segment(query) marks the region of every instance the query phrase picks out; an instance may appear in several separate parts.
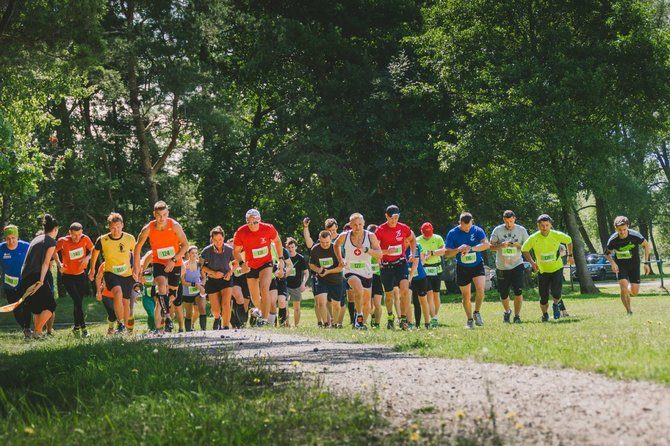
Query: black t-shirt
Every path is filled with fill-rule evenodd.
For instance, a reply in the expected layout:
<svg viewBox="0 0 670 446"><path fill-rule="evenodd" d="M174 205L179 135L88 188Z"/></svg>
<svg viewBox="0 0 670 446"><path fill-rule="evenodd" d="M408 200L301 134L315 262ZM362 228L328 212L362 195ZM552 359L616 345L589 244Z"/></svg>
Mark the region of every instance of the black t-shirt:
<svg viewBox="0 0 670 446"><path fill-rule="evenodd" d="M639 251L639 245L643 243L645 239L639 232L629 229L627 238L619 238L618 233L615 232L608 240L607 245L606 254L615 254L617 262L633 262L638 263L640 262Z"/></svg>
<svg viewBox="0 0 670 446"><path fill-rule="evenodd" d="M324 267L327 269L333 269L338 267L339 263L335 254L333 243L326 249L321 247L320 243L316 243L312 248L310 255L310 263L318 267L319 268ZM342 272L335 274L329 274L323 277L317 275L319 281L331 285L339 285L342 280Z"/></svg>
<svg viewBox="0 0 670 446"><path fill-rule="evenodd" d="M47 250L51 247L56 247L58 242L48 235L40 235L33 239L28 249L22 270L21 277L25 278L31 274L35 273L39 274L41 270Z"/></svg>
<svg viewBox="0 0 670 446"><path fill-rule="evenodd" d="M305 259L301 254L297 253L296 256L290 258L293 264L293 269L290 276L287 277L287 286L294 289L300 287L302 283L303 275L304 271L307 267Z"/></svg>

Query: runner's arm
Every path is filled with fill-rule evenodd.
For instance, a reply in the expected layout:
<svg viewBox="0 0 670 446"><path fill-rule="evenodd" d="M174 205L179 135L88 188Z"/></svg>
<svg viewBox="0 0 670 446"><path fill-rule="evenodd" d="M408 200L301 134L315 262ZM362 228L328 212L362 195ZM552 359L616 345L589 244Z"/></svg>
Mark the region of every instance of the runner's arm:
<svg viewBox="0 0 670 446"><path fill-rule="evenodd" d="M482 252L490 248L490 242L485 238L481 240L479 244L471 248L472 251L478 252Z"/></svg>
<svg viewBox="0 0 670 446"><path fill-rule="evenodd" d="M141 249L146 241L148 236L149 228L149 223L143 227L143 228L139 234L136 243L135 247L133 251L133 255L135 259L141 258ZM138 276L141 268L140 262L136 262L133 266L133 274ZM136 280L139 277L135 277Z"/></svg>
<svg viewBox="0 0 670 446"><path fill-rule="evenodd" d="M645 239L642 244L642 245L644 249L644 270L646 275L649 275L651 272L651 268L649 263L650 255L650 251L649 244L646 239Z"/></svg>
<svg viewBox="0 0 670 446"><path fill-rule="evenodd" d="M409 244L410 248L410 255L409 260L410 260L414 258L414 254L416 251L416 238L414 233L411 229L410 232L410 236L405 239L405 242Z"/></svg>
<svg viewBox="0 0 670 446"><path fill-rule="evenodd" d="M339 264L339 265L343 265L344 261L343 262L341 251L341 247L346 239L346 234L347 233L343 232L337 238L334 245L334 252Z"/></svg>
<svg viewBox="0 0 670 446"><path fill-rule="evenodd" d="M379 242L379 241L374 233L370 233L369 239L370 239L370 248L367 253L379 260L382 259L383 255Z"/></svg>
<svg viewBox="0 0 670 446"><path fill-rule="evenodd" d="M94 281L95 270L95 266L100 252L99 250L94 248L91 255L91 266L89 269L88 277L90 281Z"/></svg>
<svg viewBox="0 0 670 446"><path fill-rule="evenodd" d="M173 227L174 227L180 243L180 247L179 251L175 254L175 258L178 259L182 258L185 255L189 248L189 244L188 239L185 234L182 227L179 223L175 222Z"/></svg>
<svg viewBox="0 0 670 446"><path fill-rule="evenodd" d="M303 234L305 242L307 249L311 249L313 247L314 243L314 242L310 235L309 226L309 221L303 221Z"/></svg>

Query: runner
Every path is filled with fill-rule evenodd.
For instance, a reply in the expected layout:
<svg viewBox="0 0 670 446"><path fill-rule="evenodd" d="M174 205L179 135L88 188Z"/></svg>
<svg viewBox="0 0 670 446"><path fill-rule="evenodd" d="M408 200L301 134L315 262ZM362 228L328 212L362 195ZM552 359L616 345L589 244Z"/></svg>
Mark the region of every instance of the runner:
<svg viewBox="0 0 670 446"><path fill-rule="evenodd" d="M45 214L42 221L43 227L43 234L36 237L30 243L21 272L21 296L31 285L36 284L36 288L26 302L27 307L35 317L35 327L33 338L39 339L43 337L43 328L55 312L56 306L54 295L54 283L50 268L51 262L56 249L56 239L59 227L57 221L49 214Z"/></svg>
<svg viewBox="0 0 670 446"><path fill-rule="evenodd" d="M644 249L644 268L645 274L650 274L649 257L649 245L647 241L639 232L629 229L630 222L628 218L624 216L619 216L614 219L615 232L611 235L607 243L605 254L612 267L612 271L616 273L620 288L620 297L628 315L632 315L631 302L631 296L635 296L638 294L640 285L640 263L639 246L641 245ZM616 261L613 259L612 254L616 256Z"/></svg>
<svg viewBox="0 0 670 446"><path fill-rule="evenodd" d="M297 329L299 325L301 313L301 306L302 294L305 290L307 281L309 277L309 272L306 261L303 255L297 252L297 242L294 238L290 237L286 239L285 245L288 250L292 266L287 272L287 286L290 299L293 305L294 321L294 325Z"/></svg>
<svg viewBox="0 0 670 446"><path fill-rule="evenodd" d="M93 248L93 244L89 237L83 233L83 227L79 222L74 222L70 225L69 234L58 239L57 244L56 252L61 254L57 257L59 270L62 274L62 278L63 284L69 296L72 298L74 306L74 320L73 335L87 337L89 336L85 321L85 315L83 309L83 303L84 297L90 295L90 287L86 276L85 271L88 266Z"/></svg>
<svg viewBox="0 0 670 446"><path fill-rule="evenodd" d="M110 336L114 334L114 325L117 320L114 307L113 297L113 293L109 290L104 281L105 262L102 262L98 268L95 280L96 288L96 299L101 302L102 302L107 314L108 325L107 336ZM151 317L153 317L152 313Z"/></svg>
<svg viewBox="0 0 670 446"><path fill-rule="evenodd" d="M156 324L160 327L159 323L161 314L165 316L165 331L172 332L173 324L170 318L170 305L174 304L181 332L184 326L184 318L181 307L181 301L177 299L177 291L180 283L182 258L189 246L188 241L180 224L173 219L169 217L169 209L165 201L157 201L153 208L154 219L144 226L139 235L134 250L134 257L139 260L142 247L148 239L152 249L153 274L160 311L156 311ZM141 274L141 264L137 261L133 269L133 277L139 282Z"/></svg>
<svg viewBox="0 0 670 446"><path fill-rule="evenodd" d="M342 293L342 274L343 266L340 251L335 249L331 239L331 232L323 230L319 236L319 243L314 245L311 250L309 267L316 274L314 280L314 293L315 299L319 304L319 321L327 320L327 305L329 301L335 314L341 306L341 301L344 297Z"/></svg>
<svg viewBox="0 0 670 446"><path fill-rule="evenodd" d="M435 329L439 324L440 297L441 281L440 279L443 271L441 257L433 253L444 248L444 240L440 235L434 234L433 225L429 222L424 222L421 227L422 235L417 238L417 243L421 246L425 259L422 258L423 268L427 276L428 286L427 295L430 317L430 326Z"/></svg>
<svg viewBox="0 0 670 446"><path fill-rule="evenodd" d="M211 244L204 248L200 254L201 271L208 275L205 284L205 291L209 299L214 320L212 330L231 329L231 309L232 283L231 279L236 263L231 266L233 259L233 247L224 242L225 234L221 226L217 226L210 230L210 236Z"/></svg>
<svg viewBox="0 0 670 446"><path fill-rule="evenodd" d="M286 280L286 272L293 267L292 263L290 259L288 250L282 246L282 256L285 260L283 268L280 268L277 261L278 257L276 249L273 244L271 246L272 255L274 264L273 269L273 277L270 288L271 300L270 317L268 321L270 325L276 325L275 320L278 311L279 317L279 326L287 327L288 325L287 303L288 297L288 288Z"/></svg>
<svg viewBox="0 0 670 446"><path fill-rule="evenodd" d="M380 260L372 256L371 264L373 274L372 283L372 287L371 312L374 316L374 321L370 323L372 328L379 328L382 314L382 306L381 302L383 293L383 288L381 278ZM377 225L371 224L366 229L372 233L376 233Z"/></svg>
<svg viewBox="0 0 670 446"><path fill-rule="evenodd" d="M523 226L516 224L516 217L514 211L506 210L503 214L503 224L496 226L490 236L491 246L490 250L496 253L496 270L497 285L504 311L503 318L503 323L509 323L511 314L509 298L509 291L511 286L514 294L514 323L521 323L520 315L523 299L522 292L525 268L521 254L521 247L528 238L528 232Z"/></svg>
<svg viewBox="0 0 670 446"><path fill-rule="evenodd" d="M376 236L365 229L365 222L362 214L355 213L350 216L349 223L351 229L339 235L335 243L335 252L339 253L344 249L344 277L351 290L355 306L356 315L353 328L358 329L367 329L367 322L370 311L370 305L372 297L372 282L373 274L371 257L382 258L382 252ZM342 259L338 255L338 260Z"/></svg>
<svg viewBox="0 0 670 446"><path fill-rule="evenodd" d="M246 224L237 229L234 238L234 258L242 267L241 274L247 274L247 282L253 303L256 307L260 308L262 317L257 323L261 326L267 324L270 308L270 286L272 279L272 270L273 264L270 246L273 242L278 253L282 251L281 240L277 231L273 225L261 222L261 216L259 210L251 209L245 214ZM284 259L282 255L278 260L279 267L284 269ZM241 256L242 249L246 253L244 261Z"/></svg>
<svg viewBox="0 0 670 446"><path fill-rule="evenodd" d="M459 217L459 224L449 231L446 238L445 255L449 257L456 255L456 279L462 295L462 302L467 318L466 329L472 329L475 325L482 326L483 322L480 311L484 298L485 284L484 265L481 252L489 249L490 245L482 228L473 224L473 216L468 212L462 212ZM476 292L474 313L472 312L471 297L471 286L474 282Z"/></svg>
<svg viewBox="0 0 670 446"><path fill-rule="evenodd" d="M407 260L404 255L405 246L409 244L411 252L408 260L412 261L414 252L416 252L416 239L412 230L406 225L399 222L400 210L396 205L389 205L385 211L386 222L380 225L375 232L380 244L383 254L381 266L381 275L384 291L388 316L387 329L394 329L393 302L393 288L398 285L400 292L400 328L404 330L408 328L407 316L411 310L411 294L408 277L409 271Z"/></svg>
<svg viewBox="0 0 670 446"><path fill-rule="evenodd" d="M327 311L328 319L323 322L324 326L330 326L337 327L339 323L340 329L344 316L344 311L346 287L343 281L343 288L342 292L343 296L341 300L341 305L333 315L332 311L334 307L330 305L327 306ZM324 225L325 230L329 231L331 235L331 240L333 244L338 236L338 224L335 218L330 217L325 220ZM309 228L310 219L307 216L303 221L303 234L306 246L309 251L315 245L310 235ZM317 307L318 303L315 302L315 310L318 319L319 310ZM315 277L317 276L313 276L313 285Z"/></svg>
<svg viewBox="0 0 670 446"><path fill-rule="evenodd" d="M19 230L17 226L13 225L6 225L3 230L4 241L0 245L0 260L3 274L2 281L3 292L9 304L17 302L21 296L21 269L30 245L28 242L19 239ZM31 322L31 313L27 305L20 305L13 310L14 318L23 331L24 339L28 340L32 337Z"/></svg>
<svg viewBox="0 0 670 446"><path fill-rule="evenodd" d="M249 318L249 314L250 294L246 278L246 274L242 274L240 266L234 269L232 280L233 286L233 307L231 321L233 328L243 328L246 324ZM234 246L234 239L232 238L226 241L229 245ZM241 253L241 258L244 259L244 250Z"/></svg>
<svg viewBox="0 0 670 446"><path fill-rule="evenodd" d="M132 257L136 242L134 236L123 231L124 223L121 214L113 212L107 217L108 228L110 232L99 237L96 241L92 255L90 265L95 266L101 251L105 260L104 280L106 285L112 292L114 309L116 318L119 322L116 332L123 333L130 318L130 306L133 287L136 282L132 274ZM93 280L95 269L93 266L89 271L89 280Z"/></svg>
<svg viewBox="0 0 670 446"><path fill-rule="evenodd" d="M538 231L531 235L522 246L522 252L526 260L531 263L534 271L539 271L538 282L542 315L542 322L548 322L549 318L548 311L548 301L550 294L553 299L552 311L554 319L558 319L562 316L560 307L563 279L563 261L559 255L561 243L566 243L568 250L568 265L574 265L572 249L572 240L570 236L561 232L552 229L553 221L549 215L541 214L537 219ZM532 249L535 259L530 255Z"/></svg>
<svg viewBox="0 0 670 446"><path fill-rule="evenodd" d="M410 328L416 327L419 328L423 317L425 330L431 328L430 315L430 306L427 295L429 287L428 277L424 268L422 258L427 258L430 256L424 254L421 245L417 243L417 248L412 259L410 273L412 297L412 304L414 308L414 314L415 324L410 323ZM409 246L405 252L405 257L409 259L410 251Z"/></svg>
<svg viewBox="0 0 670 446"><path fill-rule="evenodd" d="M143 274L140 281L143 287L142 290L142 305L147 314L147 324L150 333L156 333L155 314L155 287L153 283L153 277L152 254L151 250L142 257L141 262Z"/></svg>
<svg viewBox="0 0 670 446"><path fill-rule="evenodd" d="M192 244L187 251L187 258L183 263L181 272L182 294L185 310L185 332L193 331L195 320L199 315L199 309L196 301L200 296L205 294L205 290L202 284L202 274L198 256L198 248Z"/></svg>

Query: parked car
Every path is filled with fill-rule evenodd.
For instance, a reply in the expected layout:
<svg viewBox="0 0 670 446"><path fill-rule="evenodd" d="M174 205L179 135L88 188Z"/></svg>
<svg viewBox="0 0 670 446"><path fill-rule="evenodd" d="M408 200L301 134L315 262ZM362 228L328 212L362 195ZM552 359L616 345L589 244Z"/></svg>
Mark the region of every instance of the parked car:
<svg viewBox="0 0 670 446"><path fill-rule="evenodd" d="M609 278L613 278L616 279L616 273L613 272L610 264L605 256L600 254L588 254L586 257L588 270L594 280L605 280ZM572 268L572 280L578 280L577 268Z"/></svg>

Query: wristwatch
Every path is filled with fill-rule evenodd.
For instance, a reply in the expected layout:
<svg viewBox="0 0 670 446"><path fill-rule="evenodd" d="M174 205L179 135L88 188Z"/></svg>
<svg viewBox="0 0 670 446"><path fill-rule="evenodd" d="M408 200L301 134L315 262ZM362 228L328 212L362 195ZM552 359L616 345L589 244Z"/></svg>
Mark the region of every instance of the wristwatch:
<svg viewBox="0 0 670 446"><path fill-rule="evenodd" d="M173 263L176 263L177 259L176 256L174 257L172 257L171 260Z"/></svg>

